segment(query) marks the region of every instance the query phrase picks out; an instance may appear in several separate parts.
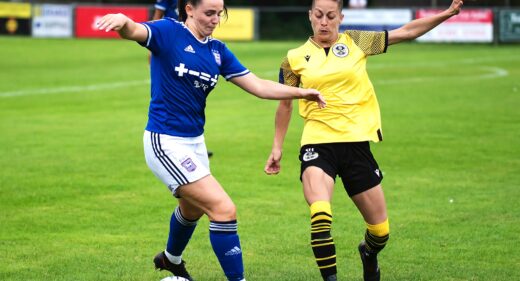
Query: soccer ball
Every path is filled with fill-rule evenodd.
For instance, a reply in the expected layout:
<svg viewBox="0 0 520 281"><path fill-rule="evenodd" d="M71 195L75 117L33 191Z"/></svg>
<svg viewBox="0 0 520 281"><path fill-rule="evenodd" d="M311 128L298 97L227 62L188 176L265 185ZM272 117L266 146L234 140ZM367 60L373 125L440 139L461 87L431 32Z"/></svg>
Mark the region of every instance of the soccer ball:
<svg viewBox="0 0 520 281"><path fill-rule="evenodd" d="M187 279L182 277L176 276L169 276L171 277L167 277L161 280L162 281L190 281Z"/></svg>

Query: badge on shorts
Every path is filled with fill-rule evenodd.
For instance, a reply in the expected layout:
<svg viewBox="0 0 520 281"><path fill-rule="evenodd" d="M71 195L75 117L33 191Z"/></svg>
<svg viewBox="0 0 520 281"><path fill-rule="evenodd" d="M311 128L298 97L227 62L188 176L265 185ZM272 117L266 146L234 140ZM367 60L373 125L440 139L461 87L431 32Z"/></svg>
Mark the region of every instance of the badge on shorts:
<svg viewBox="0 0 520 281"><path fill-rule="evenodd" d="M188 172L192 172L196 170L197 166L195 164L192 160L191 158L188 158L181 163L181 164Z"/></svg>
<svg viewBox="0 0 520 281"><path fill-rule="evenodd" d="M305 154L304 152L303 158L302 156L303 161L307 162L318 158L319 156L319 154L313 150L315 149L313 148L307 148Z"/></svg>
<svg viewBox="0 0 520 281"><path fill-rule="evenodd" d="M349 54L349 50L347 46L346 45L342 43L337 43L339 44L335 44L332 48L333 53L338 57L342 58L347 56Z"/></svg>

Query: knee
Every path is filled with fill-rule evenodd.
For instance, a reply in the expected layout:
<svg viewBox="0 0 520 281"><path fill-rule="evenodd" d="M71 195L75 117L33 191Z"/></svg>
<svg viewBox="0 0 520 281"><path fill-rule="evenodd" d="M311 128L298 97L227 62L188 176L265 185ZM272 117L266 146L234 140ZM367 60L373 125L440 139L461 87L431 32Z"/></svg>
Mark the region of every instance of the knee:
<svg viewBox="0 0 520 281"><path fill-rule="evenodd" d="M229 199L227 200L223 200L211 207L207 214L210 220L213 221L228 221L235 220L236 218L236 207L234 203Z"/></svg>

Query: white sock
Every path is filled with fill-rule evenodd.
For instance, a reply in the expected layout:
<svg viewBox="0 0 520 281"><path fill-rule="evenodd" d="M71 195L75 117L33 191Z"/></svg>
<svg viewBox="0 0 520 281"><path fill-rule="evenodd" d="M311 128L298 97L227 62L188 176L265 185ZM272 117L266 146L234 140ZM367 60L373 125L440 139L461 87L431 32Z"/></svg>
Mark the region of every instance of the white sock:
<svg viewBox="0 0 520 281"><path fill-rule="evenodd" d="M182 259L182 256L174 256L169 253L165 250L164 252L166 256L170 262L177 265L181 263Z"/></svg>

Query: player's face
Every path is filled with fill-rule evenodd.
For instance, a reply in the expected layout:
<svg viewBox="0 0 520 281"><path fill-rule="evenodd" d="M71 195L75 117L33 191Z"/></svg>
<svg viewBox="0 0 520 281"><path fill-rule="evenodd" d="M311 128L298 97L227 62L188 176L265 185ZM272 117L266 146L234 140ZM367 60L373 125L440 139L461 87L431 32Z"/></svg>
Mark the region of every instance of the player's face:
<svg viewBox="0 0 520 281"><path fill-rule="evenodd" d="M343 15L340 10L337 2L329 0L315 0L314 5L309 12L309 17L313 31L314 35L314 40L319 43L324 45L324 47L330 47L330 44L333 44L337 39L340 25L343 19Z"/></svg>
<svg viewBox="0 0 520 281"><path fill-rule="evenodd" d="M211 35L219 23L222 15L224 11L224 0L203 0L195 7L191 7L191 5L188 5L186 11L188 15L187 23L192 20L197 35L203 38ZM192 26L189 23L188 26Z"/></svg>

